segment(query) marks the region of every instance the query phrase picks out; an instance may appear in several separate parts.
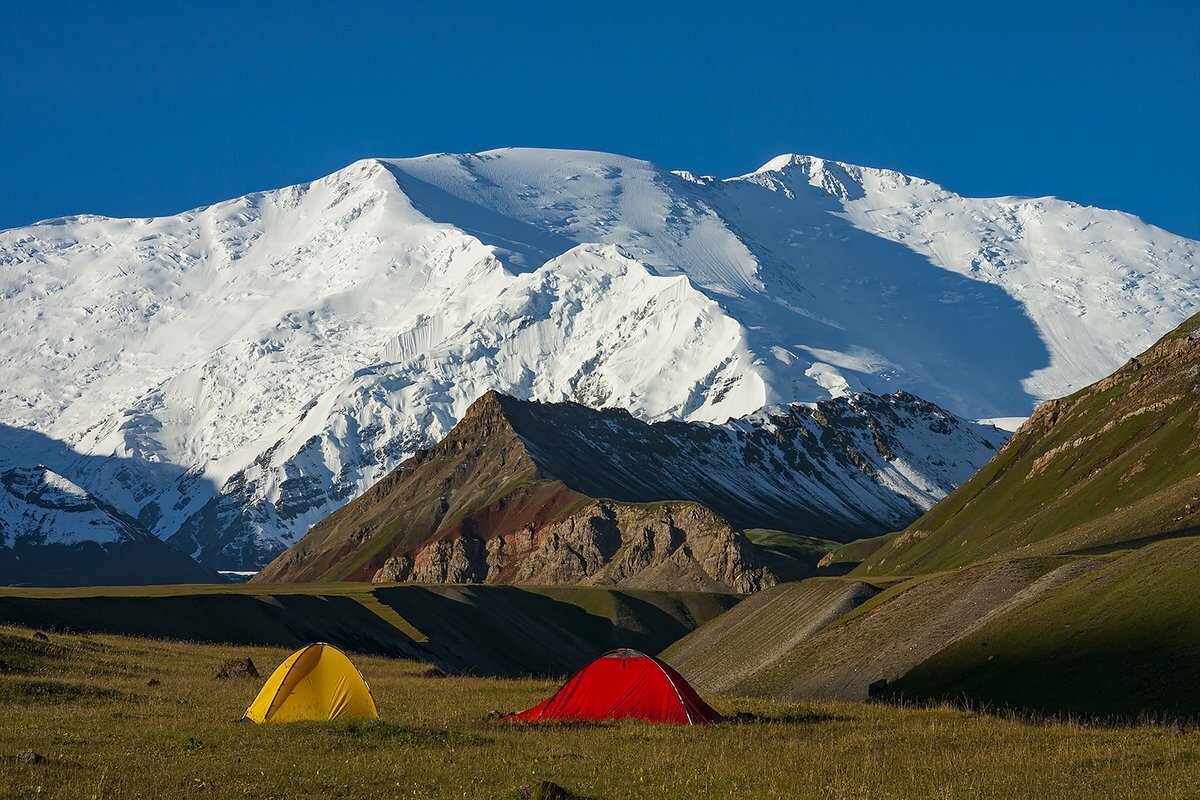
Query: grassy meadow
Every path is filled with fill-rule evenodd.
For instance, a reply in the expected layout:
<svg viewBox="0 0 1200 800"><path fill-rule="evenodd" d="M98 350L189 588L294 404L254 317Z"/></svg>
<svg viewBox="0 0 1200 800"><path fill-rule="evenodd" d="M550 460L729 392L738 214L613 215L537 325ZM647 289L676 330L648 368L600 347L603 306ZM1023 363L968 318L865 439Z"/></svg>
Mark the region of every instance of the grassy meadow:
<svg viewBox="0 0 1200 800"><path fill-rule="evenodd" d="M1004 718L940 707L905 709L881 704L780 702L710 697L722 712L752 712L759 720L700 728L672 728L633 723L523 727L488 719L488 711L524 709L553 691L556 681L442 677L419 662L356 655L355 661L372 687L384 722L251 726L237 721L267 675L290 651L279 648L194 644L115 636L50 634L47 642L33 638L31 629L0 626L0 797L118 798L127 797L517 798L538 781L551 780L578 796L591 798L1190 797L1200 796L1200 733L1170 724L1107 728ZM225 658L251 656L263 678L218 680L214 676Z"/></svg>

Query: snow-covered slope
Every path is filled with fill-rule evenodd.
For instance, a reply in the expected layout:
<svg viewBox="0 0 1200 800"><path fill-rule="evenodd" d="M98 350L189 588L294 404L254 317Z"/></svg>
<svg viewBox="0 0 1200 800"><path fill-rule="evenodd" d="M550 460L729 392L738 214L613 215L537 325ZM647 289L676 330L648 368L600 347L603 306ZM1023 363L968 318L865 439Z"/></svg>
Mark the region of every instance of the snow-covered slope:
<svg viewBox="0 0 1200 800"><path fill-rule="evenodd" d="M136 525L112 512L83 489L62 476L44 467L13 467L0 471L0 491L4 492L0 504L0 546L11 547L20 540L34 545L49 544L71 545L85 542L108 544L134 539L141 534Z"/></svg>
<svg viewBox="0 0 1200 800"><path fill-rule="evenodd" d="M1126 215L1050 199L968 199L920 179L805 157L781 156L751 175L721 181L668 172L646 162L611 155L569 151L505 150L479 154L362 161L319 181L157 219L65 218L0 233L0 423L45 434L70 448L27 453L215 567L259 564L414 451L439 439L486 388L525 398L625 407L641 418L723 421L770 404L905 389L967 417L1024 416L1039 399L1064 394L1107 373L1199 307L1196 244Z"/></svg>
<svg viewBox="0 0 1200 800"><path fill-rule="evenodd" d="M186 582L211 582L218 578L184 555L152 535L139 524L59 474L43 466L14 466L0 459L0 585L114 584Z"/></svg>

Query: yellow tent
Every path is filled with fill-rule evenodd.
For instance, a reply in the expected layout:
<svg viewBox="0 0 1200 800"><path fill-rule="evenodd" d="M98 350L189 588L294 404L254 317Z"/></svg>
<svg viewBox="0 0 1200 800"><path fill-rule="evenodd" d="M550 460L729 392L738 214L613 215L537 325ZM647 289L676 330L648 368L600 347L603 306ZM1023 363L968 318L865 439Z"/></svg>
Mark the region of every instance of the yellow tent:
<svg viewBox="0 0 1200 800"><path fill-rule="evenodd" d="M369 688L359 672L344 653L332 645L319 643L309 645L294 653L275 670L243 717L257 723L344 719L379 719L379 714Z"/></svg>

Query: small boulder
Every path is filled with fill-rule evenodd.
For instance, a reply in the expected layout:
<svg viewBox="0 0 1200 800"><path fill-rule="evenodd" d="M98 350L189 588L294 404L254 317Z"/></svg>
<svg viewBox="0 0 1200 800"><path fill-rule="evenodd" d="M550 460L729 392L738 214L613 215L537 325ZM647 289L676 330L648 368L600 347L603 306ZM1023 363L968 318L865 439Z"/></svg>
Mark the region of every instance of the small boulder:
<svg viewBox="0 0 1200 800"><path fill-rule="evenodd" d="M160 685L161 681L155 678L152 678L147 681L147 687L155 687Z"/></svg>
<svg viewBox="0 0 1200 800"><path fill-rule="evenodd" d="M34 640L43 641L50 641L48 636L45 632L38 630L40 631L35 631L32 637Z"/></svg>
<svg viewBox="0 0 1200 800"><path fill-rule="evenodd" d="M45 756L31 749L30 749L23 752L19 757L20 760L24 762L33 764L46 762Z"/></svg>
<svg viewBox="0 0 1200 800"><path fill-rule="evenodd" d="M570 800L574 797L562 787L550 781L541 781L541 782L525 787L521 795L529 800Z"/></svg>
<svg viewBox="0 0 1200 800"><path fill-rule="evenodd" d="M229 659L224 662L215 676L219 679L242 678L259 678L260 675L252 660L248 657L244 658Z"/></svg>
<svg viewBox="0 0 1200 800"><path fill-rule="evenodd" d="M444 678L449 677L449 674L436 666L430 666L429 668L415 675L414 677L431 678Z"/></svg>

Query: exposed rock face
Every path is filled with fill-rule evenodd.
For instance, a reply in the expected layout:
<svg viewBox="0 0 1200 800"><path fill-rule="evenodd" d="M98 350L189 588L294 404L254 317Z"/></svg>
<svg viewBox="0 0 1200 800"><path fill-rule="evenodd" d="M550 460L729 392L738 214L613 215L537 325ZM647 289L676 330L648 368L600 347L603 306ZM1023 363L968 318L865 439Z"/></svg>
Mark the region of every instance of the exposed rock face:
<svg viewBox="0 0 1200 800"><path fill-rule="evenodd" d="M677 589L726 590L748 593L777 583L775 575L762 564L759 553L743 534L702 506L684 503L666 504L653 508L599 501L539 529L531 526L486 540L464 536L440 539L414 553L390 557L371 579L377 583L408 581L439 583L446 582L516 583L542 585L605 584L644 587L667 585Z"/></svg>
<svg viewBox="0 0 1200 800"><path fill-rule="evenodd" d="M778 581L770 560L742 532L752 527L846 539L894 529L913 519L986 460L1006 437L1004 431L964 421L910 394L858 395L816 404L772 407L723 425L671 422L648 424L619 409L597 410L573 403L532 403L490 392L476 401L442 443L409 459L361 497L313 527L307 535L255 577L256 582L342 580L564 584L610 584L648 588L753 591Z"/></svg>

